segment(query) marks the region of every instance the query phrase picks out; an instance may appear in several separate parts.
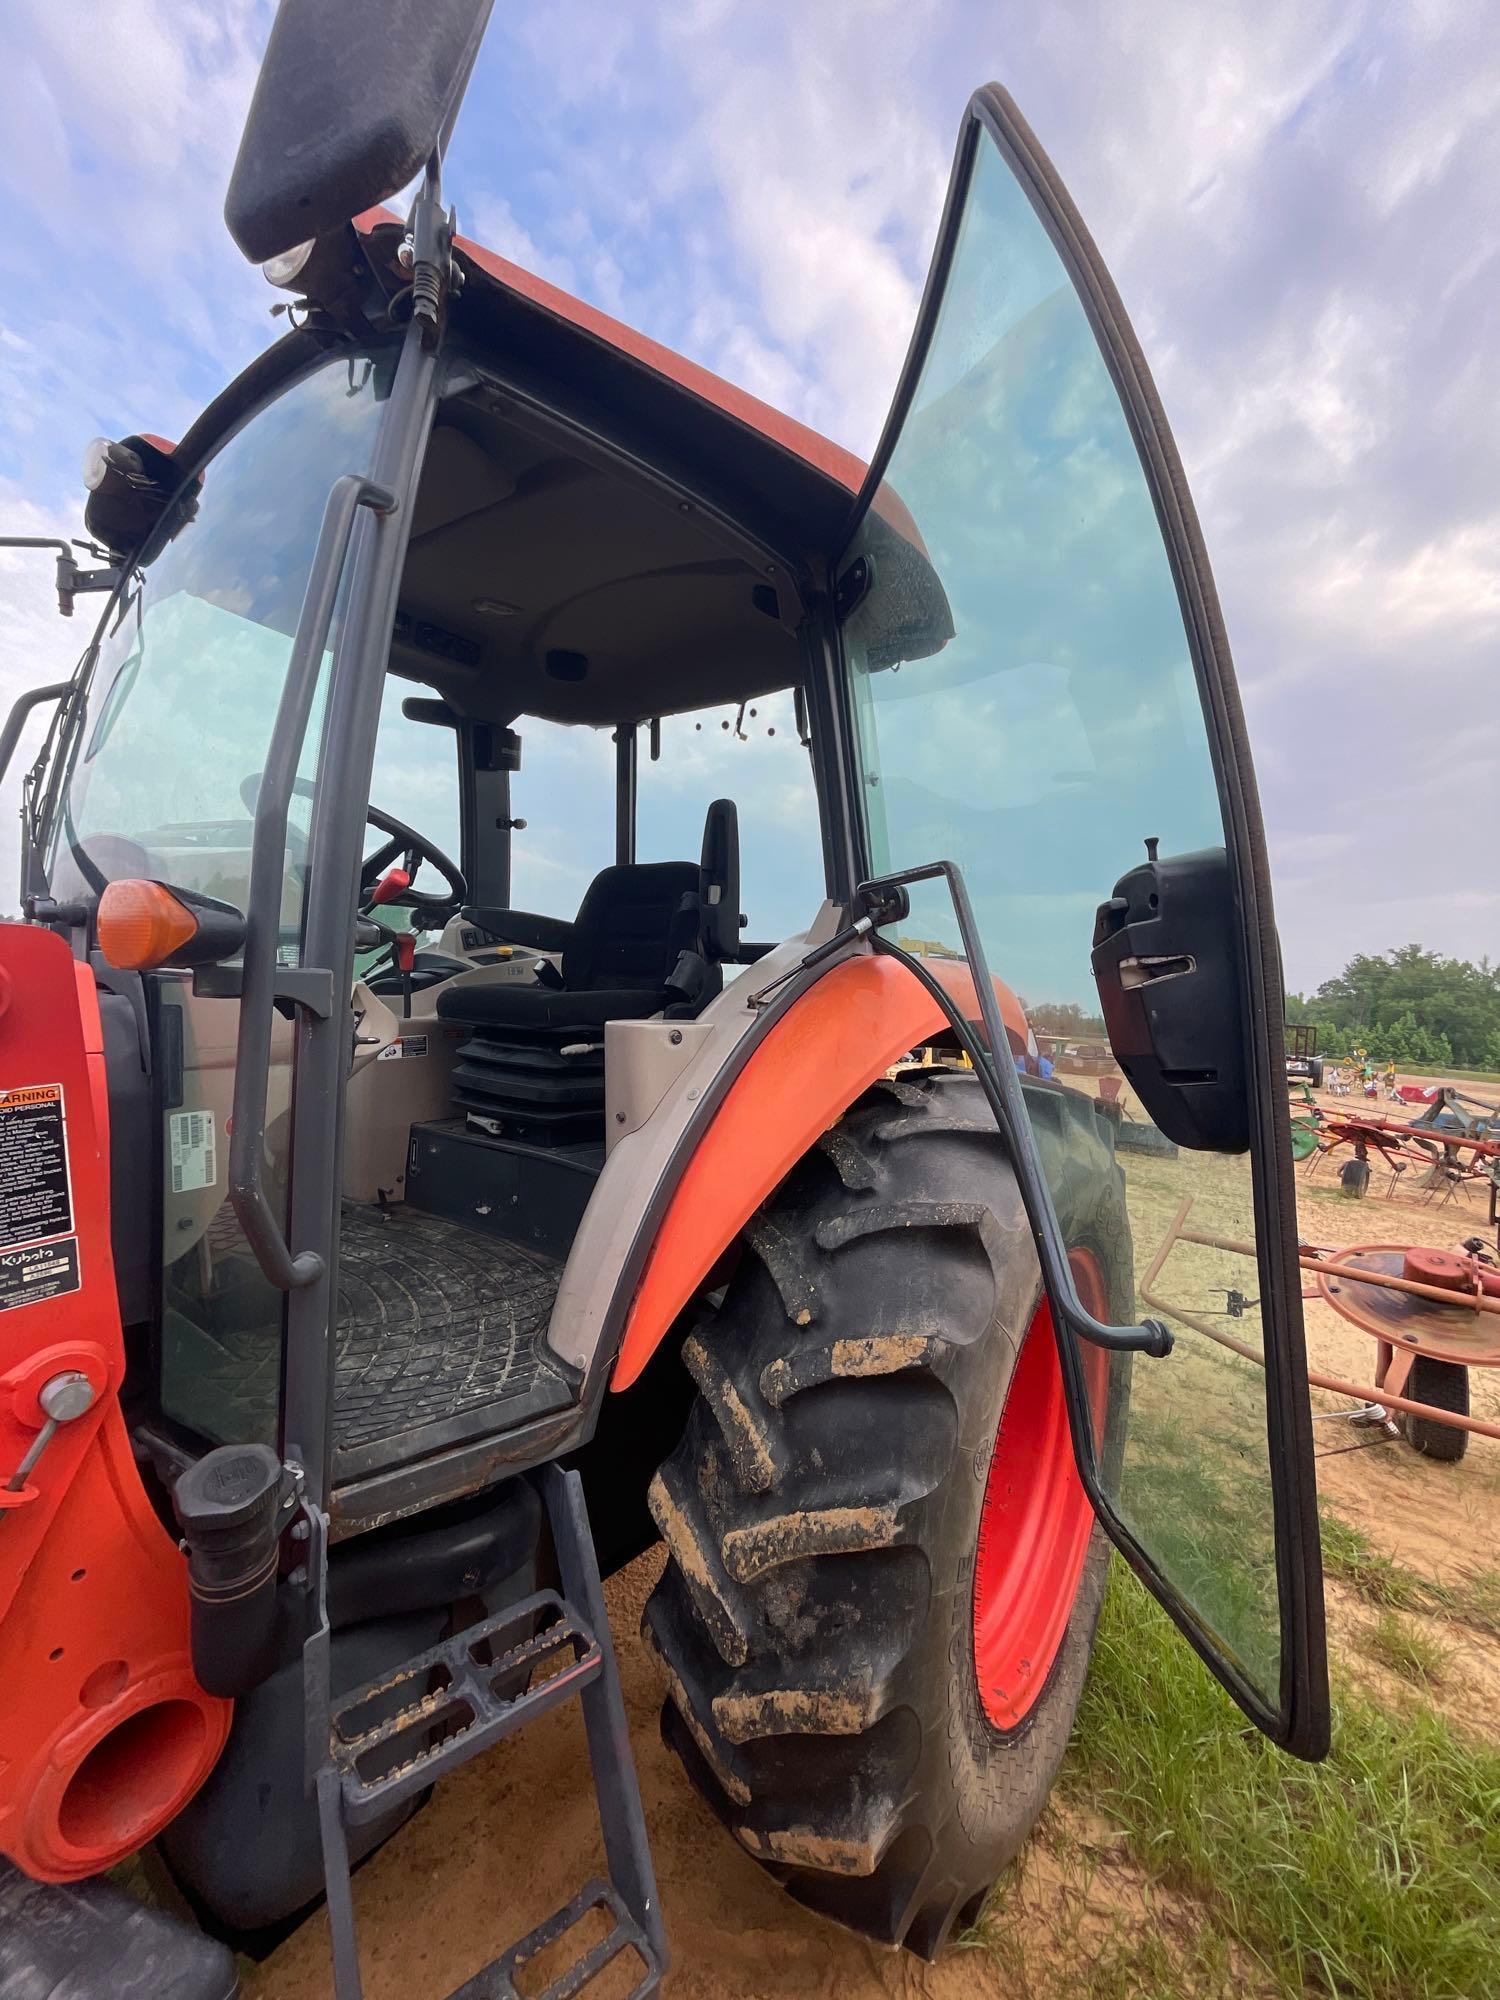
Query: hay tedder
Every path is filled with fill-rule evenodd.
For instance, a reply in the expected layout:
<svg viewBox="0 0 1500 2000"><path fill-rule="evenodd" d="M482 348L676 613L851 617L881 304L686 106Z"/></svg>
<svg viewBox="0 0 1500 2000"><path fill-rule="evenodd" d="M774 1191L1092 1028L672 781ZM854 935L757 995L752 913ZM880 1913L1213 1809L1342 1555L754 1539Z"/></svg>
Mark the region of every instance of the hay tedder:
<svg viewBox="0 0 1500 2000"><path fill-rule="evenodd" d="M0 1687L0 1991L224 1999L238 1946L259 1952L326 1896L340 2000L362 1990L350 1869L423 1807L433 1783L563 1702L582 1704L608 1870L462 1986L470 2000L516 1993L544 1947L563 1963L546 1992L655 1990L667 1950L599 1578L660 1539L666 1562L644 1620L665 1688L663 1731L731 1836L803 1903L873 1938L932 1956L976 1910L1040 1813L1074 1719L1113 1541L1255 1722L1294 1755L1321 1756L1329 1727L1275 934L1251 759L1209 567L1170 434L1117 295L1053 168L1003 91L969 104L929 282L887 429L871 465L455 233L440 175L488 0L283 0L225 207L234 240L293 299L289 330L172 442L141 429L90 449L85 520L96 569L60 551L62 608L97 590L105 610L72 678L22 696L0 744L8 759L29 713L51 716L22 806L23 921L0 926ZM1201 1449L1226 1498L1185 1524L1169 1485L1203 1374L1172 1324L1138 1316L1128 1184L1092 1091L1043 1074L1017 993L1102 1014L1132 1090L1183 1164L1221 1154L1257 1272L1258 1385ZM104 1878L142 1848L198 1927ZM375 205L417 181L408 214Z"/></svg>

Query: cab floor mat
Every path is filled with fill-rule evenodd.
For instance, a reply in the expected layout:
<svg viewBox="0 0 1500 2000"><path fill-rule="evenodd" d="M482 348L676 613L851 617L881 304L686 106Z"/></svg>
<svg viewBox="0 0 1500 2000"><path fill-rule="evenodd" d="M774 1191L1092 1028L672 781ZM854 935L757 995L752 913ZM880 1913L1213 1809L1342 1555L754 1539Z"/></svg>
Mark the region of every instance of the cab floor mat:
<svg viewBox="0 0 1500 2000"><path fill-rule="evenodd" d="M393 1444L423 1450L563 1407L573 1400L568 1384L546 1359L545 1334L562 1271L561 1263L425 1212L344 1206L340 1255L340 1315L336 1341L335 1469L340 1478L391 1463Z"/></svg>
<svg viewBox="0 0 1500 2000"><path fill-rule="evenodd" d="M569 1406L573 1389L548 1359L544 1337L563 1268L559 1261L418 1210L344 1204L340 1241L339 1314L335 1338L335 1480L342 1483ZM271 1332L279 1304L248 1259L223 1244L207 1291L170 1285L163 1329L162 1404L167 1414L218 1440L274 1439L280 1363L279 1342Z"/></svg>

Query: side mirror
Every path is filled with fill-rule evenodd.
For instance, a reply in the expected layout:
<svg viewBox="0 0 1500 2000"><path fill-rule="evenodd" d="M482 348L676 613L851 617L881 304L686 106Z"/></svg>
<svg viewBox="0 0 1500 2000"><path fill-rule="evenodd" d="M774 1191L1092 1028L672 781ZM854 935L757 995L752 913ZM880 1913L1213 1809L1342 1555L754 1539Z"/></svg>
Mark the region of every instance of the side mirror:
<svg viewBox="0 0 1500 2000"><path fill-rule="evenodd" d="M1096 915L1092 964L1112 1052L1152 1120L1167 1137L1189 1149L1236 1153L1247 1151L1250 1137L1236 915L1228 856L1222 847L1159 860L1155 840L1147 840L1148 860L1122 877Z"/></svg>
<svg viewBox="0 0 1500 2000"><path fill-rule="evenodd" d="M225 218L230 234L249 260L261 264L314 240L399 191L446 142L488 21L492 0L280 0L226 195Z"/></svg>

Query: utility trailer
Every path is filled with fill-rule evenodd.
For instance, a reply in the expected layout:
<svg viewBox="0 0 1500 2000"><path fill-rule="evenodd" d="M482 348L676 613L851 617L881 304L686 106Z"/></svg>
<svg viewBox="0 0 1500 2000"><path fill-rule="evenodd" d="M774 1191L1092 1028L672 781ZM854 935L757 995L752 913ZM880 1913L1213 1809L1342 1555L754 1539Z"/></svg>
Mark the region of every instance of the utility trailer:
<svg viewBox="0 0 1500 2000"><path fill-rule="evenodd" d="M1322 1088L1324 1073L1324 1061L1318 1052L1318 1030L1315 1025L1297 1024L1286 1027L1286 1056L1285 1069L1288 1080L1306 1082L1314 1088Z"/></svg>
<svg viewBox="0 0 1500 2000"><path fill-rule="evenodd" d="M39 707L52 725L24 789L22 921L0 927L0 1775L5 1968L19 1988L219 2000L234 1987L229 1943L257 1951L327 1895L338 2000L362 1992L350 1869L420 1809L433 1782L562 1701L582 1702L609 1869L461 1989L496 1997L592 1909L606 1926L562 1978L570 1993L622 1956L649 1993L667 1954L599 1579L659 1538L666 1554L643 1634L663 1665L665 1735L733 1838L803 1903L882 1942L932 1956L976 1910L1040 1813L1072 1726L1113 1543L1260 1729L1295 1756L1320 1757L1329 1736L1320 1575L1270 880L1245 730L1207 559L1165 418L1111 280L1053 168L1005 92L987 85L967 107L928 285L885 433L870 464L454 232L441 170L488 0L283 0L226 203L233 237L294 300L293 325L174 442L139 430L90 450L85 521L98 569L62 549L59 590L108 597L74 677L21 698L0 751ZM1129 1180L1092 1094L1041 1071L1020 993L1102 1015L1132 1091L1187 1170L1213 1165L1255 1258L1263 1375L1231 1384L1205 1454L1225 1504L1182 1520L1171 1468L1218 1378L1185 1324L1138 1312ZM203 1927L127 1904L103 1876L151 1843ZM378 206L421 176L408 214Z"/></svg>

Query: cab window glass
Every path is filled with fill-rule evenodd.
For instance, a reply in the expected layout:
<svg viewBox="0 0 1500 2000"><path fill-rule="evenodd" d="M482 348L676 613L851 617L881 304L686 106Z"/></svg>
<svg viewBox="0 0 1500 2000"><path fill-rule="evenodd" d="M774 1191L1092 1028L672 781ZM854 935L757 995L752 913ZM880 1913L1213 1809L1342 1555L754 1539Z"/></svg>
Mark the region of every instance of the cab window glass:
<svg viewBox="0 0 1500 2000"><path fill-rule="evenodd" d="M462 869L460 801L456 733L450 728L409 719L402 711L408 697L431 697L433 691L393 675L387 677L383 693L370 790L370 803L407 824ZM441 899L448 893L443 876L424 860L412 887ZM387 843L389 836L372 826L366 831L365 854L370 854Z"/></svg>
<svg viewBox="0 0 1500 2000"><path fill-rule="evenodd" d="M150 877L215 896L243 910L247 901L254 808L327 496L335 478L366 463L390 378L387 356L327 362L286 389L226 442L172 508L108 615L83 714L70 745L50 858L54 893L91 898L120 877ZM294 800L289 822L282 932L282 956L296 956L305 873L307 809ZM322 688L302 747L304 783L316 764Z"/></svg>
<svg viewBox="0 0 1500 2000"><path fill-rule="evenodd" d="M1097 910L1155 841L1163 858L1225 850L1216 774L1177 588L1137 447L1093 328L1048 232L998 151L981 142L937 325L898 442L844 567L862 558L871 582L844 624L869 849L877 873L949 859L962 867L989 967L1026 1009L1032 1031L997 1056L1023 1070L1023 1094L1076 1277L1099 1315L1131 1323L1148 1310L1167 1320L1177 1339L1172 1355L1123 1369L1088 1368L1100 1484L1115 1513L1211 1644L1275 1708L1280 1696L1280 1610L1261 1322L1252 1159L1178 1149L1125 1082L1105 1036L1090 958ZM956 912L941 881L917 886L901 940L931 959L961 954ZM1044 1060L1036 1032L1049 1021L1067 1031Z"/></svg>
<svg viewBox="0 0 1500 2000"><path fill-rule="evenodd" d="M796 706L790 690L661 719L660 757L651 761L649 727L640 727L638 752L637 857L643 861L699 859L708 805L720 797L733 800L737 808L745 939L774 943L806 930L824 897L825 886L818 806L808 749L799 738Z"/></svg>
<svg viewBox="0 0 1500 2000"><path fill-rule="evenodd" d="M521 767L511 778L511 811L528 824L511 835L511 908L571 919L595 875L615 860L615 749L610 728L565 724L525 715L513 725L521 738Z"/></svg>

